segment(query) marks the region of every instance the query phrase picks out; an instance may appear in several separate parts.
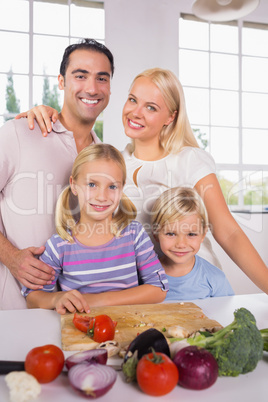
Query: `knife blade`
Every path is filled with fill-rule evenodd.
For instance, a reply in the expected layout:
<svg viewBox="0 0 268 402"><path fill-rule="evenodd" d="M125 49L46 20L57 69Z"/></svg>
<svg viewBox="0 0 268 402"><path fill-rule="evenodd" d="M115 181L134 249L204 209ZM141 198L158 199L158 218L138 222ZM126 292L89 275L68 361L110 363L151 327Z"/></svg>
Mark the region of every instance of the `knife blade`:
<svg viewBox="0 0 268 402"><path fill-rule="evenodd" d="M8 361L0 360L0 374L8 374L9 372L16 371L23 371L25 370L24 363L23 361Z"/></svg>

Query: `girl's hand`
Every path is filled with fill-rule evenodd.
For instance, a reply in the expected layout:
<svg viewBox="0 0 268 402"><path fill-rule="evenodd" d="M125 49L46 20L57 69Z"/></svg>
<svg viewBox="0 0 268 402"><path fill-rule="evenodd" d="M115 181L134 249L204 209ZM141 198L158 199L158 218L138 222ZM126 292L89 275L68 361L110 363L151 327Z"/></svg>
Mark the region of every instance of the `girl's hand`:
<svg viewBox="0 0 268 402"><path fill-rule="evenodd" d="M75 290L70 290L72 291L61 291L56 293L55 295L56 297L55 308L58 313L63 315L67 312L73 313L77 311L81 312L89 313L90 309L88 304L85 298L79 291Z"/></svg>
<svg viewBox="0 0 268 402"><path fill-rule="evenodd" d="M30 129L34 129L34 120L36 120L39 126L44 137L46 137L48 134L52 129L52 122L54 123L57 121L58 117L58 111L50 106L41 105L39 106L33 107L33 108L26 112L21 113L16 116L15 119L19 119L23 117L24 117L28 118L28 125Z"/></svg>

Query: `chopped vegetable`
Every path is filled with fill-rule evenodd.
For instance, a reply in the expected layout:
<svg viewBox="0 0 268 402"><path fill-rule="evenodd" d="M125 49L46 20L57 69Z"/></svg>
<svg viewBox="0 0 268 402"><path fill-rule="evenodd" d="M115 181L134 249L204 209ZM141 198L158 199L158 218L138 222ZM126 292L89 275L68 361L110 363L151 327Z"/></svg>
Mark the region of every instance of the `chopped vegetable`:
<svg viewBox="0 0 268 402"><path fill-rule="evenodd" d="M111 389L115 382L117 377L116 371L112 368L105 365L100 364L96 363L82 363L71 367L68 373L68 377L71 385L77 392L83 396L91 399L99 397L107 393Z"/></svg>
<svg viewBox="0 0 268 402"><path fill-rule="evenodd" d="M220 330L211 334L201 334L186 340L189 344L204 348L211 352L217 360L220 376L236 376L250 372L256 368L258 361L262 358L263 352L263 339L261 334L256 325L256 321L251 312L244 308L239 308L234 313L234 320L231 324Z"/></svg>
<svg viewBox="0 0 268 402"><path fill-rule="evenodd" d="M142 357L139 361L137 367L137 380L138 384L142 391L149 395L156 396L160 396L165 395L173 390L177 384L179 379L179 374L178 370L176 366L170 358L166 355L162 353L156 352L152 349L152 353L147 354Z"/></svg>
<svg viewBox="0 0 268 402"><path fill-rule="evenodd" d="M212 354L205 349L194 346L188 346L178 351L173 360L177 367L179 372L179 380L178 384L183 387L196 390L200 390L205 389L211 386L216 382L218 375L218 365L216 360Z"/></svg>
<svg viewBox="0 0 268 402"><path fill-rule="evenodd" d="M108 356L107 351L106 349L94 349L90 350L87 350L80 352L74 354L68 357L65 361L66 368L69 370L71 367L77 364L86 362L91 363L93 362L101 364L106 364Z"/></svg>
<svg viewBox="0 0 268 402"><path fill-rule="evenodd" d="M81 331L87 333L87 332L89 328L90 322L92 321L93 317L88 316L84 316L77 313L75 313L73 319L73 323L76 328Z"/></svg>
<svg viewBox="0 0 268 402"><path fill-rule="evenodd" d="M96 316L89 322L89 327L87 332L90 337L92 337L95 342L101 343L109 340L113 340L115 335L115 328L117 324L118 323L114 321L107 315L103 314L101 315Z"/></svg>
<svg viewBox="0 0 268 402"><path fill-rule="evenodd" d="M11 372L5 376L5 380L10 391L10 401L15 402L26 402L36 398L40 394L41 390L41 386L34 376L23 371L15 372Z"/></svg>

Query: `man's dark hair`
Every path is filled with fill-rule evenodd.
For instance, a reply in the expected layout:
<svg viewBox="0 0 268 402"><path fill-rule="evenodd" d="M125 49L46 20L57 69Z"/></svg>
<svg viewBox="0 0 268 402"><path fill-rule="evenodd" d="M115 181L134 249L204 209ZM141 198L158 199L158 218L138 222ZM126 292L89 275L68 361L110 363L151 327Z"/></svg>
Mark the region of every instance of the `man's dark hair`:
<svg viewBox="0 0 268 402"><path fill-rule="evenodd" d="M100 43L93 39L91 39L85 38L78 43L70 45L66 48L64 53L60 67L60 73L65 79L66 70L69 64L69 57L72 52L76 50L84 49L102 53L107 56L110 62L111 68L111 74L113 77L114 71L114 59L112 54L108 48L104 45Z"/></svg>

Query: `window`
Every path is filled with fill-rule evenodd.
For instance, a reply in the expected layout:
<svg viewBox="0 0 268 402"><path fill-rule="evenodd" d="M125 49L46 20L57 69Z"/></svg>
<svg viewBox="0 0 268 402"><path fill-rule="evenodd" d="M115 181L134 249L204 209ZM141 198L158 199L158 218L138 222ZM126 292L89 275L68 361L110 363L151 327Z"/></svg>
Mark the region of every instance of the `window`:
<svg viewBox="0 0 268 402"><path fill-rule="evenodd" d="M0 70L0 92L5 95L0 98L0 122L1 126L7 119L14 117L19 111L26 111L34 105L48 104L60 110L63 102L63 94L58 89L58 80L59 68L64 50L69 44L76 43L83 37L93 38L104 43L104 13L103 2L98 1L78 0L0 0L0 51L1 55ZM102 117L100 116L97 126L97 132L102 138Z"/></svg>
<svg viewBox="0 0 268 402"><path fill-rule="evenodd" d="M193 16L187 15L181 15L179 22L179 78L184 88L189 118L201 147L210 152L216 161L218 177L227 202L233 210L244 209L261 210L268 205L268 158L267 154L268 144L268 46L268 25L238 21L234 21L227 23L211 23L202 21Z"/></svg>

